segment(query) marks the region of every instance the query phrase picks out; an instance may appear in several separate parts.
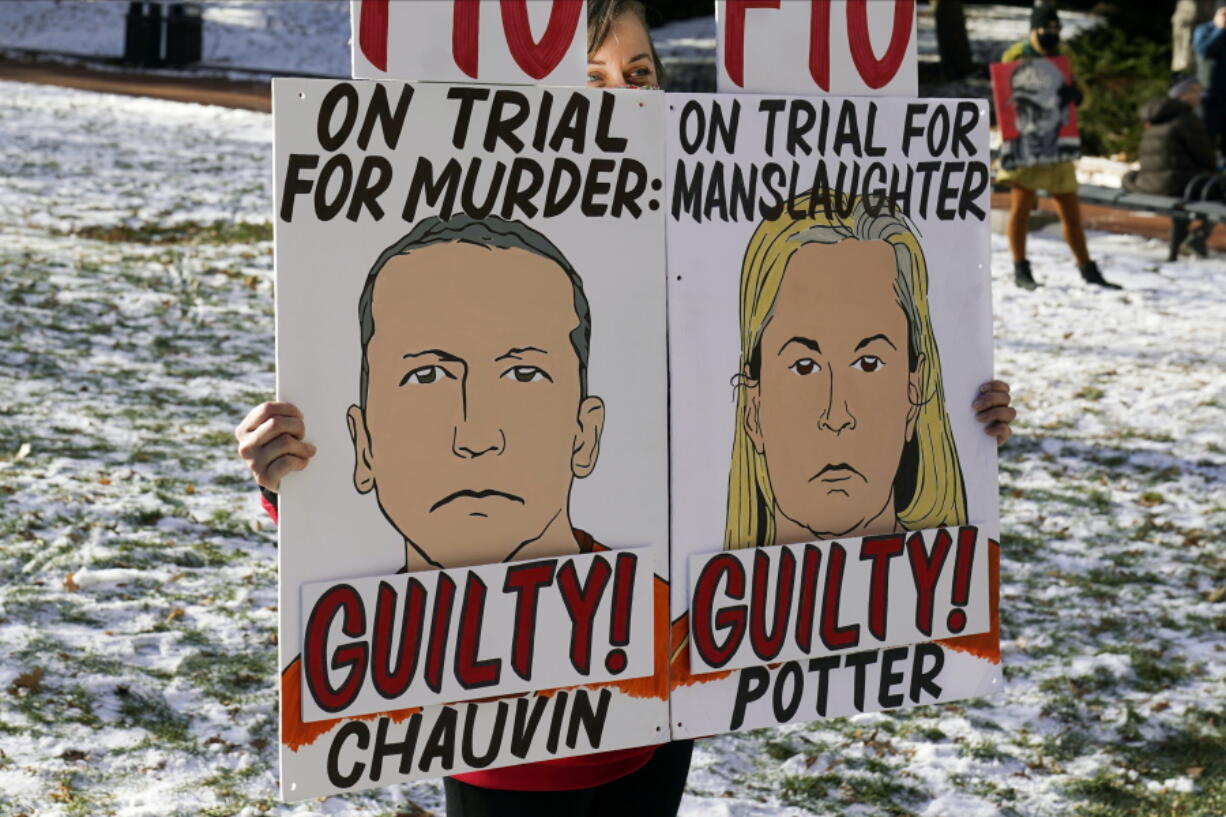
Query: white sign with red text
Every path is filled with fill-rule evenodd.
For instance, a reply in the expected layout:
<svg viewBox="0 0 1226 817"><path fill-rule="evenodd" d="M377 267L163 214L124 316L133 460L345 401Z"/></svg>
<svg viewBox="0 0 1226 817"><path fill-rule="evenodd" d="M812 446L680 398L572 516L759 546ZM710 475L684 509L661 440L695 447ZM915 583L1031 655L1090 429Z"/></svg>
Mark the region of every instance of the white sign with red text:
<svg viewBox="0 0 1226 817"><path fill-rule="evenodd" d="M716 0L717 34L717 89L721 92L748 92L851 96L916 96L918 85L916 20L916 0Z"/></svg>
<svg viewBox="0 0 1226 817"><path fill-rule="evenodd" d="M479 82L503 84L585 85L586 60L586 9L583 0L436 0L408 2L404 0L351 0L352 30L352 70L354 78L449 82Z"/></svg>

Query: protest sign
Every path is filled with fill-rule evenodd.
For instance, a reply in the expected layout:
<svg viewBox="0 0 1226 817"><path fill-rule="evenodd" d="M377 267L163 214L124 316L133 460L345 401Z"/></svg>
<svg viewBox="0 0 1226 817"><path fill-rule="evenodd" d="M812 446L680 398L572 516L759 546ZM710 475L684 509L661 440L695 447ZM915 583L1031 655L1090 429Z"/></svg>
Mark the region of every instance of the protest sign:
<svg viewBox="0 0 1226 817"><path fill-rule="evenodd" d="M667 201L672 443L672 731L679 738L981 695L1000 686L997 606L998 525L994 442L982 432L970 406L980 384L992 377L987 106L980 101L669 94Z"/></svg>
<svg viewBox="0 0 1226 817"><path fill-rule="evenodd" d="M584 85L586 62L586 8L583 0L431 0L427 2L407 2L387 0L351 0L352 30L352 71L354 78L449 82L480 82L510 84Z"/></svg>
<svg viewBox="0 0 1226 817"><path fill-rule="evenodd" d="M716 0L717 36L717 89L721 92L758 92L776 94L827 94L843 96L915 96L918 86L916 3L910 0Z"/></svg>
<svg viewBox="0 0 1226 817"><path fill-rule="evenodd" d="M1076 94L1068 58L1063 56L998 63L991 65L994 99L1002 143L1000 165L1007 170L1028 166L1076 160L1080 155L1080 143L1076 107L1072 102Z"/></svg>
<svg viewBox="0 0 1226 817"><path fill-rule="evenodd" d="M279 79L274 83L278 397L301 407L316 454L309 469L285 478L280 497L281 750L283 796L291 800L421 778L656 743L667 739L667 469L662 96L639 92Z"/></svg>

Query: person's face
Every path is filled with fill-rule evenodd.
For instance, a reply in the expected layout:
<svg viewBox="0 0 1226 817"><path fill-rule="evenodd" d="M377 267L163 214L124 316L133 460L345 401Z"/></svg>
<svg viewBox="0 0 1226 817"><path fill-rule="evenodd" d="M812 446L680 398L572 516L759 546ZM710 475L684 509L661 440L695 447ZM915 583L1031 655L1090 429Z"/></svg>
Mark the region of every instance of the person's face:
<svg viewBox="0 0 1226 817"><path fill-rule="evenodd" d="M572 478L586 476L595 467L604 406L595 396L581 401L579 363L569 333L579 325L569 278L557 264L528 251L455 243L428 246L390 260L380 273L373 292L374 333L368 347L369 382L366 408L350 407L349 420L356 453L355 486L364 493L374 488L385 516L425 558L443 567L489 563L511 558L521 545L538 540L556 519L568 524L567 504Z"/></svg>
<svg viewBox="0 0 1226 817"><path fill-rule="evenodd" d="M1203 94L1203 87L1198 83L1194 83L1180 96L1180 100L1194 109L1198 109L1201 105Z"/></svg>
<svg viewBox="0 0 1226 817"><path fill-rule="evenodd" d="M587 87L652 87L660 85L651 54L650 35L638 16L632 12L627 11L616 17L606 38L588 58Z"/></svg>
<svg viewBox="0 0 1226 817"><path fill-rule="evenodd" d="M764 455L778 513L817 538L894 531L893 485L904 446L914 433L924 361L920 360L917 373L908 370L908 323L895 295L896 262L892 247L883 241L848 240L834 245L808 244L797 250L787 265L771 317L761 337L761 372L756 384L750 383L744 422L756 449Z"/></svg>

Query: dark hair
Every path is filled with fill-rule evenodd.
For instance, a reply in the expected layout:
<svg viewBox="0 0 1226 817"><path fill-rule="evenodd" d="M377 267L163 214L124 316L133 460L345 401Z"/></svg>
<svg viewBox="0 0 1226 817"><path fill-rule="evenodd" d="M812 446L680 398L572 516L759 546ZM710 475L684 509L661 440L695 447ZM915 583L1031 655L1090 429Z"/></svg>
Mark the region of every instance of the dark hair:
<svg viewBox="0 0 1226 817"><path fill-rule="evenodd" d="M640 0L587 0L588 40L588 53L589 57L601 46L609 34L615 19L628 11L636 16L647 30L650 54L659 85L665 87L665 72L663 64L658 55L651 37L646 17L646 8Z"/></svg>
<svg viewBox="0 0 1226 817"><path fill-rule="evenodd" d="M479 220L465 215L456 215L448 219L433 216L423 219L411 231L382 252L368 274L358 304L361 339L360 406L365 409L369 382L368 345L374 334L373 297L377 277L389 260L421 248L442 243L460 243L493 249L519 249L527 251L556 263L567 276L573 290L574 307L579 323L570 333L570 340L579 362L581 396L587 396L587 375L591 328L590 310L581 278L562 253L546 236L521 222L508 220L491 215Z"/></svg>

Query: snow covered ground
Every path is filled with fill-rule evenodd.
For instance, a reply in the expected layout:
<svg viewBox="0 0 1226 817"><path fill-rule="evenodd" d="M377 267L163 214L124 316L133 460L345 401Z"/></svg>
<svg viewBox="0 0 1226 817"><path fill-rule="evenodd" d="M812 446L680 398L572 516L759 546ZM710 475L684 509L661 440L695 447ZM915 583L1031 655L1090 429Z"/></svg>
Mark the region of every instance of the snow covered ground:
<svg viewBox="0 0 1226 817"><path fill-rule="evenodd" d="M0 269L0 805L3 815L414 815L441 808L440 787L432 782L288 807L275 802L275 556L272 528L233 449L231 430L249 407L272 393L271 119L262 114L0 82ZM1006 246L993 244L999 374L1012 382L1021 415L1002 459L1003 574L1002 623L1007 689L999 698L700 740L682 812L688 817L838 815L1217 815L1226 811L1226 330L1226 257L1164 264L1162 242L1096 233L1091 249L1121 293L1083 287L1058 235L1033 236L1030 255L1043 288L1031 294L1012 287Z"/></svg>
<svg viewBox="0 0 1226 817"><path fill-rule="evenodd" d="M342 76L350 75L348 0L313 0L309 2L278 0L212 0L204 3L204 62L211 65ZM7 0L0 4L0 51L5 47L67 52L75 54L117 57L123 54L124 18L128 8L127 0ZM1026 36L1029 9L1015 5L967 6L968 32L976 61L986 64L997 60L1008 44ZM668 23L652 32L661 57L714 57L716 32L714 16ZM918 16L920 60L936 61L937 45L931 5L920 6ZM1083 12L1066 11L1061 13L1066 38L1097 23L1098 19Z"/></svg>

